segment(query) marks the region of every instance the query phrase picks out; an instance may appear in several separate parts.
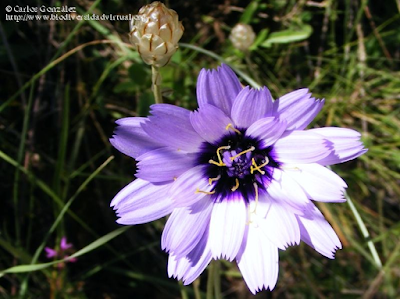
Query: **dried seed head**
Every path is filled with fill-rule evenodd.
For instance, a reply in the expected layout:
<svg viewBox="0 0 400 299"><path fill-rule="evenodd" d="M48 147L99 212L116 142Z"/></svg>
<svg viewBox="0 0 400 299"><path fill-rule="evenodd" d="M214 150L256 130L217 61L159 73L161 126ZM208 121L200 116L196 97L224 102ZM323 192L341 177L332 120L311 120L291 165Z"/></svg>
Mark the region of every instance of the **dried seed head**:
<svg viewBox="0 0 400 299"><path fill-rule="evenodd" d="M157 1L145 6L140 9L139 14L134 17L131 22L130 41L137 50L146 64L153 65L157 67L161 67L167 64L172 56L178 48L178 42L182 36L184 29L181 22L179 22L178 15L175 11L166 7L163 3Z"/></svg>
<svg viewBox="0 0 400 299"><path fill-rule="evenodd" d="M229 37L234 47L242 51L248 51L250 47L253 43L255 38L255 34L251 26L250 25L238 23L238 24L234 26Z"/></svg>

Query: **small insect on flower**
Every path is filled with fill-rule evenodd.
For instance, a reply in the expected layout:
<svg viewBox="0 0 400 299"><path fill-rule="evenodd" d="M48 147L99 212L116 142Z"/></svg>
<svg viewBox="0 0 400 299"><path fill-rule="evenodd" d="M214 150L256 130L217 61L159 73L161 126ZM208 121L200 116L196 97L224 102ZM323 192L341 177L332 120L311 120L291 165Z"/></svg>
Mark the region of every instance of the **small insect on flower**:
<svg viewBox="0 0 400 299"><path fill-rule="evenodd" d="M117 223L131 225L152 221L170 214L162 235L162 248L169 253L168 270L169 275L182 280L186 284L193 282L213 259L235 260L251 292L274 288L278 277L278 251L303 241L327 258L334 258L335 251L341 247L341 241L312 201L331 202L345 202L343 192L347 185L341 178L325 166L345 162L355 158L366 152L360 139L360 133L350 129L332 127L305 129L323 107L324 100L315 99L307 89L300 89L289 93L274 101L267 87L259 89L243 88L233 71L223 64L218 70L201 70L197 84L198 110L193 112L169 104L156 104L151 107L151 116L120 119L110 143L119 150L138 161L137 179L120 191L111 202L119 217Z"/></svg>

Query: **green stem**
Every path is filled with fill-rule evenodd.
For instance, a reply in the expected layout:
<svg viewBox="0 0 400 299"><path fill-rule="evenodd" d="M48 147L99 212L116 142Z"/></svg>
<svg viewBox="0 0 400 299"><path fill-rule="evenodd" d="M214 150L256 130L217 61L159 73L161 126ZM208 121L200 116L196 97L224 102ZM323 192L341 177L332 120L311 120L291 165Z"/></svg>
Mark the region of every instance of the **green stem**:
<svg viewBox="0 0 400 299"><path fill-rule="evenodd" d="M157 104L162 103L161 86L161 76L159 72L159 68L155 66L152 66L152 88L154 95L156 105Z"/></svg>
<svg viewBox="0 0 400 299"><path fill-rule="evenodd" d="M179 286L180 290L181 296L182 299L189 299L189 297L185 288L185 287L181 281L178 281Z"/></svg>
<svg viewBox="0 0 400 299"><path fill-rule="evenodd" d="M195 280L192 285L193 285L194 295L195 299L200 299L202 298L201 295L199 287L200 287L200 280L199 278Z"/></svg>
<svg viewBox="0 0 400 299"><path fill-rule="evenodd" d="M253 64L250 58L250 53L251 52L247 51L244 53L245 57L245 61L249 71L255 78L257 82L261 82L261 80L259 76L257 71L253 65Z"/></svg>
<svg viewBox="0 0 400 299"><path fill-rule="evenodd" d="M29 95L28 104L25 108L23 122L23 126L21 134L21 138L18 150L17 159L19 165L21 165L23 160L25 151L26 143L26 139L28 132L31 110L33 102L33 98L34 84L32 84ZM19 194L20 186L20 169L17 168L14 175L13 194L14 216L15 222L16 242L17 246L21 245L20 233L21 231L20 226L21 216L18 208L20 205L19 201L20 193ZM28 168L29 166L29 161L25 166ZM30 156L27 157L30 158Z"/></svg>
<svg viewBox="0 0 400 299"><path fill-rule="evenodd" d="M209 51L197 46L185 43L179 43L179 46L183 48L187 48L209 56L219 61L228 65L242 78L254 88L261 88L262 86L251 78L251 77L237 68L233 65L229 64L223 57L216 54L211 51Z"/></svg>
<svg viewBox="0 0 400 299"><path fill-rule="evenodd" d="M378 254L376 248L374 244L370 238L371 238L367 228L365 224L355 206L353 202L347 193L348 192L344 192L344 194L347 200L347 202L352 212L363 235L363 237L367 240L367 245L371 253L372 257L375 262L375 266L379 269L382 269L382 263Z"/></svg>
<svg viewBox="0 0 400 299"><path fill-rule="evenodd" d="M208 271L207 288L206 299L213 299L213 293L214 282L213 284L214 278L214 269L215 265L212 260L210 264L208 267Z"/></svg>
<svg viewBox="0 0 400 299"><path fill-rule="evenodd" d="M214 298L217 299L222 299L221 290L221 281L220 270L220 266L221 264L219 260L214 260L216 261L213 261L215 265L214 266L214 294L215 294Z"/></svg>
<svg viewBox="0 0 400 299"><path fill-rule="evenodd" d="M222 297L221 293L220 280L220 261L216 260L212 260L208 268L208 273L207 288L206 299L221 299Z"/></svg>
<svg viewBox="0 0 400 299"><path fill-rule="evenodd" d="M377 251L373 241L372 242L371 237L367 228L362 218L352 200L346 191L344 191L344 195L351 210L360 229L363 236L367 241L367 245L371 253L372 259L374 260L375 264L375 265L378 269L382 269L382 262ZM332 170L331 166L327 166L328 169Z"/></svg>

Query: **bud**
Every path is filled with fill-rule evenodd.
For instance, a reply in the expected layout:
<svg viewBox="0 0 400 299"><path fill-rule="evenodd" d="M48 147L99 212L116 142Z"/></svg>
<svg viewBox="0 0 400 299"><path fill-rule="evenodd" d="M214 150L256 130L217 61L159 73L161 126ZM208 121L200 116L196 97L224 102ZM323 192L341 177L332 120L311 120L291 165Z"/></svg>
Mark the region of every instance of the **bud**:
<svg viewBox="0 0 400 299"><path fill-rule="evenodd" d="M238 23L238 24L234 26L232 30L229 38L231 41L234 47L242 51L247 51L253 43L255 39L255 34L251 26L250 25Z"/></svg>
<svg viewBox="0 0 400 299"><path fill-rule="evenodd" d="M182 36L184 29L181 22L179 22L177 13L173 10L168 8L162 3L156 1L141 8L138 15L134 16L131 22L130 41L137 50L146 64L152 65L156 67L161 67L167 64L172 56L178 48L178 42Z"/></svg>

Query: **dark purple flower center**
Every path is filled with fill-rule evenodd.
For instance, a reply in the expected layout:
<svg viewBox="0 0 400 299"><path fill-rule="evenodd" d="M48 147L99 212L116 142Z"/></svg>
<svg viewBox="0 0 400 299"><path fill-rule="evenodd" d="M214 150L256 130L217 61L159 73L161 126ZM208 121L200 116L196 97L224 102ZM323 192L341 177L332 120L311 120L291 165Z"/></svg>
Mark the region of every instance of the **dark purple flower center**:
<svg viewBox="0 0 400 299"><path fill-rule="evenodd" d="M239 129L232 128L218 141L212 144L207 142L203 142L198 159L198 163L204 166L204 174L209 180L210 185L213 185L213 189L207 193L211 195L212 199L216 202L231 198L237 198L237 195L241 195L247 203L255 199L261 191L265 191L272 178L274 168L279 167L279 163L274 159L272 152L272 147L262 147L260 140L245 135L245 129Z"/></svg>

